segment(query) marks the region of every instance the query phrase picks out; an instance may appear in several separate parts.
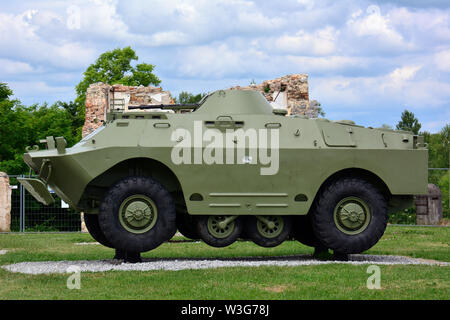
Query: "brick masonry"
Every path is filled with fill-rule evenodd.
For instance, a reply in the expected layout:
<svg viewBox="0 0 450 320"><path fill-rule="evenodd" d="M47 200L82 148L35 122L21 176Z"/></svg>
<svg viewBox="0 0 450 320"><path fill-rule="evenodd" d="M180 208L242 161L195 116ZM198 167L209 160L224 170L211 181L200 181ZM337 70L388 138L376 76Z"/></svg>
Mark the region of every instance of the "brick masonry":
<svg viewBox="0 0 450 320"><path fill-rule="evenodd" d="M164 91L160 88L151 86L145 87L142 86L136 87L120 85L110 85L101 83L102 82L90 85L86 93L85 112L85 122L82 131L83 138L101 125L101 120L105 120L105 115L111 107L116 107L124 102L123 106L126 110L129 106L157 104L169 104L174 102L169 92Z"/></svg>
<svg viewBox="0 0 450 320"><path fill-rule="evenodd" d="M318 109L310 106L309 97L308 78L308 74L295 74L291 75L287 75L273 80L267 80L259 84L254 84L244 87L237 86L231 89L249 90L253 90L261 92L269 102L274 102L274 99L285 93L287 101L284 101L286 107L289 115L294 115L299 114L304 115L310 118L314 118L318 116Z"/></svg>

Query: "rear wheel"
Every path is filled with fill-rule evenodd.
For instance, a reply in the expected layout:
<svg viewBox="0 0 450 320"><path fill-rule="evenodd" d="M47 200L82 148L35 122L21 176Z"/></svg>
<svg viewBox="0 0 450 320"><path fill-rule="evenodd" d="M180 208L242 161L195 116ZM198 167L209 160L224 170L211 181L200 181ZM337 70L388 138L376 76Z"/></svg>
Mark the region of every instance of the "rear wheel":
<svg viewBox="0 0 450 320"><path fill-rule="evenodd" d="M241 234L243 227L242 219L237 216L197 216L196 219L197 231L201 239L206 243L211 246L216 247L224 247L230 245L236 241Z"/></svg>
<svg viewBox="0 0 450 320"><path fill-rule="evenodd" d="M176 215L174 202L172 196L161 184L149 177L130 177L120 181L108 190L100 206L99 215L99 224L102 231L106 238L114 248L129 252L143 252L151 250L157 247L165 241L170 239L176 231Z"/></svg>
<svg viewBox="0 0 450 320"><path fill-rule="evenodd" d="M246 226L246 235L256 244L263 247L274 247L279 245L285 241L288 237L291 231L292 225L292 221L291 217L285 216L253 216L248 219Z"/></svg>
<svg viewBox="0 0 450 320"><path fill-rule="evenodd" d="M332 183L323 190L319 196L316 209L312 217L312 224L315 236L327 247L341 254L360 253L374 246L379 240L385 231L387 222L387 205L386 200L382 194L375 186L364 180L357 178L343 178Z"/></svg>
<svg viewBox="0 0 450 320"><path fill-rule="evenodd" d="M292 235L294 239L307 246L318 248L322 248L323 246L319 240L314 234L311 222L310 215L295 216L292 229Z"/></svg>

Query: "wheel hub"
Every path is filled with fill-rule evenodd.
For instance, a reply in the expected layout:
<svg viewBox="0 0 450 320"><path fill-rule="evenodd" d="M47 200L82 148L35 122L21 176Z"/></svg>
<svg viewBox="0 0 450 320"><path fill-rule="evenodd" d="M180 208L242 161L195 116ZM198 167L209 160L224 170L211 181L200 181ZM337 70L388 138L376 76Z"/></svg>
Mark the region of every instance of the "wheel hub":
<svg viewBox="0 0 450 320"><path fill-rule="evenodd" d="M121 206L119 210L119 218L120 222L125 229L133 233L143 233L148 231L153 228L156 222L157 218L157 211L155 205L151 199L143 195L136 195L127 198L123 201Z"/></svg>
<svg viewBox="0 0 450 320"><path fill-rule="evenodd" d="M235 226L234 219L237 217L221 216L209 216L207 225L209 233L213 236L217 238L225 238L229 236L233 233Z"/></svg>
<svg viewBox="0 0 450 320"><path fill-rule="evenodd" d="M282 233L284 225L283 218L280 216L257 216L257 229L259 233L263 236L267 238L274 238L278 236Z"/></svg>
<svg viewBox="0 0 450 320"><path fill-rule="evenodd" d="M336 207L334 214L334 218L337 228L347 234L356 234L360 233L365 230L371 219L371 214L369 209L367 205L363 200L356 197L349 197L340 201Z"/></svg>

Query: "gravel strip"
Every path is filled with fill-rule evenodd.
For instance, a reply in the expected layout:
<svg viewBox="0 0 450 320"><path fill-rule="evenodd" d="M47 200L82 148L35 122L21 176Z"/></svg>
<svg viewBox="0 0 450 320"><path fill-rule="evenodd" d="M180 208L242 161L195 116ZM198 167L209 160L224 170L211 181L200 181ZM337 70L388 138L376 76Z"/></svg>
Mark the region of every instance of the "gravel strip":
<svg viewBox="0 0 450 320"><path fill-rule="evenodd" d="M366 264L389 265L427 265L450 266L450 263L432 260L418 259L400 256L364 255L350 255L349 261L324 261L312 259L311 255L299 255L297 256L250 258L216 259L146 259L141 263L130 264L115 260L65 261L31 262L25 262L2 266L6 270L17 273L36 274L65 273L70 273L74 270L66 270L70 267L78 267L81 272L129 271L140 271L169 270L174 271L192 269L204 269L226 267L248 267L271 266L287 266L291 267L309 265L338 264L363 265Z"/></svg>
<svg viewBox="0 0 450 320"><path fill-rule="evenodd" d="M3 255L7 253L9 251L7 250L0 250L0 255Z"/></svg>

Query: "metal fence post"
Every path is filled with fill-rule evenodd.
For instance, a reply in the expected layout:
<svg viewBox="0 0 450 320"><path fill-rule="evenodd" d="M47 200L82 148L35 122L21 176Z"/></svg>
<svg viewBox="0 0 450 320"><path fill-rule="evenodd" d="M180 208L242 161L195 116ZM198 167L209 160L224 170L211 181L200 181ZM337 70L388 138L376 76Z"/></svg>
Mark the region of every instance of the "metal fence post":
<svg viewBox="0 0 450 320"><path fill-rule="evenodd" d="M23 191L22 195L23 193L23 204L22 208L23 212L23 218L22 222L23 224L22 228L23 232L26 232L25 225L25 217L26 209L25 202L26 204L25 198L26 194L26 190L24 186L22 186ZM24 177L24 175L21 176Z"/></svg>
<svg viewBox="0 0 450 320"><path fill-rule="evenodd" d="M23 191L23 187L20 183L19 188L19 232L20 232L24 231L22 229L23 213L22 204Z"/></svg>

